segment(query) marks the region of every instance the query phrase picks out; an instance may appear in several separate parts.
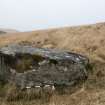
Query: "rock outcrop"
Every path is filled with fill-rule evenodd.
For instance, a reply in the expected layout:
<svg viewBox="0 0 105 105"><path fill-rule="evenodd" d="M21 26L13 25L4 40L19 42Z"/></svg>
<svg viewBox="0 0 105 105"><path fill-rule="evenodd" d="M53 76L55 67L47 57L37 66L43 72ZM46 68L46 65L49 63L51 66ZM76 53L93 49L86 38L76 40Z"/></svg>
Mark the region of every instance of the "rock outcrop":
<svg viewBox="0 0 105 105"><path fill-rule="evenodd" d="M9 46L2 47L0 50L0 81L3 82L7 83L12 81L16 86L17 87L22 90L27 89L40 87L44 89L48 87L51 87L53 90L59 87L72 87L77 85L81 83L86 80L88 76L86 68L89 62L88 58L85 57L81 55L69 52L66 52L52 49L36 48L30 46L14 45L7 45Z"/></svg>

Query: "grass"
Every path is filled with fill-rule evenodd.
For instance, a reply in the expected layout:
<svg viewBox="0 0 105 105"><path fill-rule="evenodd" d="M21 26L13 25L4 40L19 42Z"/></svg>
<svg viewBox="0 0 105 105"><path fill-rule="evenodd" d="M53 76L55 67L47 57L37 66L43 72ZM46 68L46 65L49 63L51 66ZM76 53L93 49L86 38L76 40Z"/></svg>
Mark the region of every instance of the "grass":
<svg viewBox="0 0 105 105"><path fill-rule="evenodd" d="M55 48L78 53L85 55L90 59L91 65L89 70L89 76L88 80L84 83L83 87L76 91L75 93L71 94L67 94L63 95L53 94L54 95L50 98L49 102L44 102L43 100L39 100L37 99L29 101L30 100L24 100L18 101L8 102L1 98L0 105L105 105L105 45L105 23L101 23L99 24L91 25L87 26L69 27L57 29L52 29L39 31L27 32L22 33L8 34L1 36L0 37L0 45L2 46L6 45L10 43L15 43L28 44L34 46L34 47Z"/></svg>

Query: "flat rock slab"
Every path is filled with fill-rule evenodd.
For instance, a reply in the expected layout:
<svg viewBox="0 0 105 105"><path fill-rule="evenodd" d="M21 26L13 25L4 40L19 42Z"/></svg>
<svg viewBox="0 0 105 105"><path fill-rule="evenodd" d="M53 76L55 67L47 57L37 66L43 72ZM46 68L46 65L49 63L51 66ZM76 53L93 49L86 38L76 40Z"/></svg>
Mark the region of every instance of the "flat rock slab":
<svg viewBox="0 0 105 105"><path fill-rule="evenodd" d="M10 45L0 48L0 81L9 82L11 81L15 83L18 88L24 89L37 87L41 87L54 86L55 88L58 87L62 86L66 87L67 86L72 87L86 80L88 76L87 73L86 66L87 66L89 62L88 58L79 54L68 52L51 49L40 48L36 48L29 46L24 46L20 45L16 44L18 45Z"/></svg>

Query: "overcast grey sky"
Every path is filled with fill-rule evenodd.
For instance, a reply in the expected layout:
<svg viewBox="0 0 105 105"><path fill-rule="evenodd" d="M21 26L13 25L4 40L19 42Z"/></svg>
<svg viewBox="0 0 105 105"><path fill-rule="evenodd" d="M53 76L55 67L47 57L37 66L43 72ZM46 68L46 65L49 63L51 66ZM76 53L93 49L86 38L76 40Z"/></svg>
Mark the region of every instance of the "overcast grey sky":
<svg viewBox="0 0 105 105"><path fill-rule="evenodd" d="M26 31L40 29L51 28L56 27L69 26L85 24L89 24L99 22L105 22L105 0L0 0L0 28L13 28L22 31Z"/></svg>

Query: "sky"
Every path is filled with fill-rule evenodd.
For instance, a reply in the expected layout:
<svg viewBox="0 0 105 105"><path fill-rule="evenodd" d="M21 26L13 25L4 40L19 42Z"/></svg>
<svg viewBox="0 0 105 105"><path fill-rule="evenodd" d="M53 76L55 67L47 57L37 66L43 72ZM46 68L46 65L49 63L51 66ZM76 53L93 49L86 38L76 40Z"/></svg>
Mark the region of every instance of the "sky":
<svg viewBox="0 0 105 105"><path fill-rule="evenodd" d="M0 28L4 28L15 29L21 31L28 31L40 29L54 28L59 27L69 26L73 26L87 24L91 24L99 22L105 22L105 0L0 0Z"/></svg>

